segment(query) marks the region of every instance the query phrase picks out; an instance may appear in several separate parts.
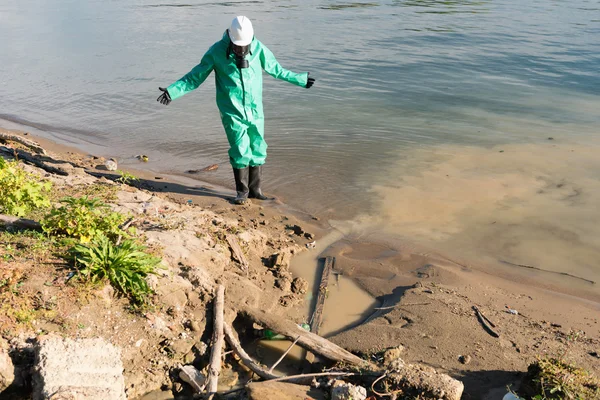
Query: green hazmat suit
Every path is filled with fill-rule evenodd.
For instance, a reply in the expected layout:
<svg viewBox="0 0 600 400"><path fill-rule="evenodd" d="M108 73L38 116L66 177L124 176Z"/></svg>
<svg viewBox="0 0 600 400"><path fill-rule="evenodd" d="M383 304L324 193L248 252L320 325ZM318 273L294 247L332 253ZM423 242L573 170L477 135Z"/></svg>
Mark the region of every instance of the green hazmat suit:
<svg viewBox="0 0 600 400"><path fill-rule="evenodd" d="M255 37L250 45L249 53L246 57L250 67L241 69L236 66L235 55L229 50L230 40L227 30L222 39L214 44L203 56L200 63L184 76L167 88L170 98L174 100L199 87L214 69L215 74L216 90L216 100L224 128L230 145L229 156L232 167L238 169L263 165L267 155L267 145L264 139L264 118L262 100L262 70L275 78L283 80L306 88L309 73L295 73L281 67L271 51Z"/></svg>

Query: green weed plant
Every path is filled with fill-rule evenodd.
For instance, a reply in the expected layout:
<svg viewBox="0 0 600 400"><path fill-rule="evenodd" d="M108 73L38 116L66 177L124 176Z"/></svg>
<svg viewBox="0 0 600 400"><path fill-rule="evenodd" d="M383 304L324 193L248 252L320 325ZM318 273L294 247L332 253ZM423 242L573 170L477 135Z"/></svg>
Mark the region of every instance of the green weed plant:
<svg viewBox="0 0 600 400"><path fill-rule="evenodd" d="M128 185L135 186L139 183L140 179L136 176L132 174L125 171L117 171L119 172L121 176L115 180L117 181L117 182Z"/></svg>
<svg viewBox="0 0 600 400"><path fill-rule="evenodd" d="M137 244L133 241L128 239L117 245L113 243L105 236L99 236L89 243L76 245L70 249L69 254L81 276L88 281L94 284L108 280L116 290L129 297L136 305L145 305L149 295L153 293L146 280L147 275L154 274L161 259L145 252L146 247Z"/></svg>
<svg viewBox="0 0 600 400"><path fill-rule="evenodd" d="M128 236L127 233L121 230L120 227L124 222L127 216L119 213L110 211L109 206L97 199L85 196L78 198L72 197L68 197L61 200L62 205L59 207L54 207L48 215L41 221L42 227L47 234L59 236L66 236L78 239L81 243L86 243L99 236L105 236L114 241L120 236Z"/></svg>
<svg viewBox="0 0 600 400"><path fill-rule="evenodd" d="M7 161L0 156L0 213L21 217L25 216L31 211L37 209L46 208L50 206L50 202L47 195L51 187L50 181L41 181L34 175L27 172L20 168L17 161Z"/></svg>

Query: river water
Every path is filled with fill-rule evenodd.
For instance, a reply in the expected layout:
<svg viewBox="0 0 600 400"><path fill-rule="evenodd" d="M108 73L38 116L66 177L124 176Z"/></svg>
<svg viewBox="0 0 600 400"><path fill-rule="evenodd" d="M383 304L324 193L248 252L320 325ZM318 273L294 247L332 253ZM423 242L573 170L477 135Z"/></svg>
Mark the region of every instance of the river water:
<svg viewBox="0 0 600 400"><path fill-rule="evenodd" d="M219 163L219 171L197 175L198 179L233 186L227 155L227 145L214 100L214 82L211 77L199 89L165 107L157 103L158 87L170 84L198 63L205 50L221 37L234 15L247 15L254 23L256 36L273 51L282 65L297 72L308 71L318 80L310 91L265 77L264 97L269 158L265 171L265 189L295 207L331 220L334 225L384 232L467 257L489 261L505 261L600 280L600 226L597 206L600 202L600 142L600 2L588 0L559 1L541 0L449 1L421 0L354 2L313 0L243 1L219 2L191 0L49 1L31 0L0 3L2 31L0 73L0 127L29 126L57 141L74 145L97 155L116 157L121 165L177 174ZM146 153L151 161L140 165L133 156Z"/></svg>

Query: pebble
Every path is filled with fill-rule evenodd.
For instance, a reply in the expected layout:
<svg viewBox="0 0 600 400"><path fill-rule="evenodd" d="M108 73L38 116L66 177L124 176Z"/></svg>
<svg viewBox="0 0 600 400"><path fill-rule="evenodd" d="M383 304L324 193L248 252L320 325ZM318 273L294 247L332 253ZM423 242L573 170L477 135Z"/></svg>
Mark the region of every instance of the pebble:
<svg viewBox="0 0 600 400"><path fill-rule="evenodd" d="M462 356L464 355L459 355L458 360L459 358L459 362L461 362L463 364L468 364L470 363L472 358L471 357L470 355Z"/></svg>

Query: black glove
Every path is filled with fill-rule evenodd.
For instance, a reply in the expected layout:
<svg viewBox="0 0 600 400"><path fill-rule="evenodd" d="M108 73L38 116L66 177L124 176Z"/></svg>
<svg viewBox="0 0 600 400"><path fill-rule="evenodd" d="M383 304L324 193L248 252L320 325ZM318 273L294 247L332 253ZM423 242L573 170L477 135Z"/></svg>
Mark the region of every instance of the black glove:
<svg viewBox="0 0 600 400"><path fill-rule="evenodd" d="M164 105L167 105L172 101L167 89L160 87L159 86L159 91L160 89L163 93L157 98L157 101Z"/></svg>
<svg viewBox="0 0 600 400"><path fill-rule="evenodd" d="M315 81L315 79L310 77L308 77L306 86L305 86L307 89L313 86L313 85Z"/></svg>

